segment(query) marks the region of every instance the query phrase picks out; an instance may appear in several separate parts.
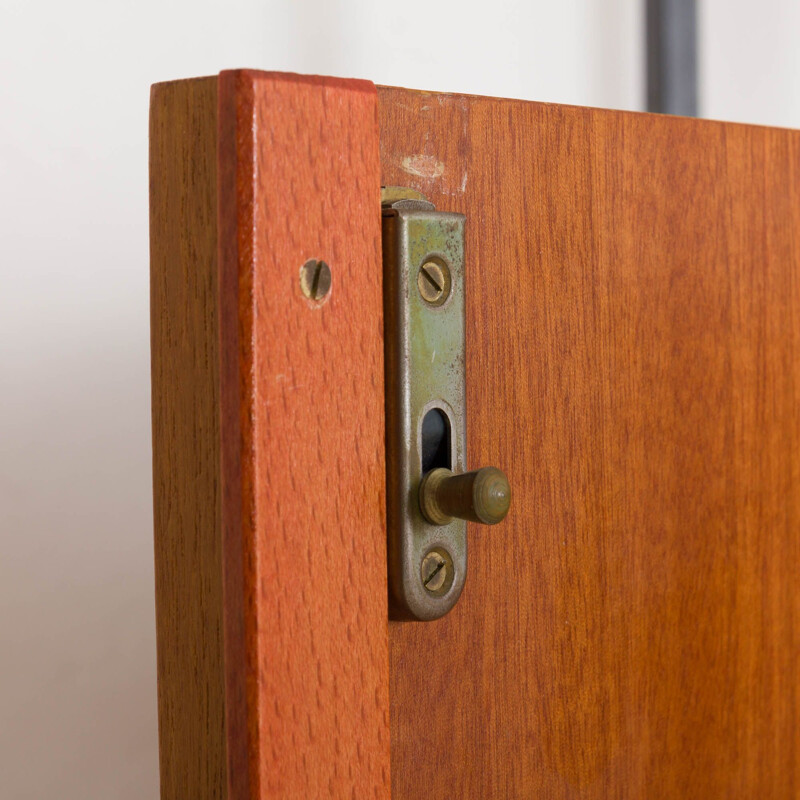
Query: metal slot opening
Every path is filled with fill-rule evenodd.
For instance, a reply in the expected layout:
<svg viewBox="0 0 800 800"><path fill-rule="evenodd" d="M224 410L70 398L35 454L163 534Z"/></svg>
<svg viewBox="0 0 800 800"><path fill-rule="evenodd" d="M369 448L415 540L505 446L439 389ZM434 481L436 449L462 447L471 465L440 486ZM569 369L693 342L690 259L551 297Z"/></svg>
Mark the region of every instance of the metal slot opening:
<svg viewBox="0 0 800 800"><path fill-rule="evenodd" d="M436 468L452 469L451 430L450 422L445 412L437 407L428 411L423 418L421 432L422 475Z"/></svg>

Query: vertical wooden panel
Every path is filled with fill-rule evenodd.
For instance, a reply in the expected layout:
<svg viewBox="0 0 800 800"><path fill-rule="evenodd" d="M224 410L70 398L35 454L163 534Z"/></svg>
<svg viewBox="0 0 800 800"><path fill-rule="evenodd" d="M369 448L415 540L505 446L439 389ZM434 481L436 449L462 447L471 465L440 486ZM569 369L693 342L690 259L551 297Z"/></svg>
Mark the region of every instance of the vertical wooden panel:
<svg viewBox="0 0 800 800"><path fill-rule="evenodd" d="M219 397L217 284L217 89L215 77L156 85L152 89L150 127L150 179L152 402L155 534L155 564L161 797L165 800L225 797L226 769L224 726L221 541L219 525Z"/></svg>
<svg viewBox="0 0 800 800"><path fill-rule="evenodd" d="M387 597L386 593L381 256L376 92L369 83L237 71L220 76L221 141L220 149L223 507L228 684L231 701L229 735L232 765L246 763L249 788L241 771L231 769L231 798L351 796L355 798L389 796ZM325 260L332 270L332 288L324 303L315 306L300 293L300 266L312 258Z"/></svg>
<svg viewBox="0 0 800 800"><path fill-rule="evenodd" d="M796 797L800 791L800 596L797 579L800 539L800 133L747 126L491 99L379 89L383 183L415 186L443 209L466 213L468 455L472 466L496 464L508 470L515 504L501 527L470 531L469 575L461 601L449 616L433 624L391 623L390 636L393 795L398 799L434 796L497 798L706 798Z"/></svg>
<svg viewBox="0 0 800 800"><path fill-rule="evenodd" d="M215 78L154 86L151 119L151 214L154 477L162 798L389 797L388 659L384 486L383 368L378 139L375 88L366 82L235 71ZM299 268L309 258L325 259L333 274L332 290L320 306L307 301L300 291Z"/></svg>

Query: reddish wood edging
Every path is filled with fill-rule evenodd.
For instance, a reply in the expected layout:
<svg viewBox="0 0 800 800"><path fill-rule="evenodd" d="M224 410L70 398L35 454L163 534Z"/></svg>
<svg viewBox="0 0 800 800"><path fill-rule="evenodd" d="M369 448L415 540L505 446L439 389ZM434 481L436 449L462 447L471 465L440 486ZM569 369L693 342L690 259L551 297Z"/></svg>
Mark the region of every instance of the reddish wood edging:
<svg viewBox="0 0 800 800"><path fill-rule="evenodd" d="M223 572L224 578L230 799L300 796L388 796L388 636L385 578L383 379L379 174L376 91L372 84L242 71L220 75L220 309ZM332 268L333 284L327 301L316 307L302 296L299 269L310 258L324 259Z"/></svg>
<svg viewBox="0 0 800 800"><path fill-rule="evenodd" d="M384 495L383 358L377 98L372 83L242 71L224 72L214 83L218 156L216 182L218 250L207 264L219 285L218 312L192 286L198 261L192 248L207 215L190 213L199 201L194 169L166 175L169 152L153 167L153 281L172 280L173 291L153 295L153 320L181 316L192 329L183 345L190 350L204 337L199 360L205 371L195 381L164 347L164 332L154 327L154 448L162 452L166 425L156 425L157 412L169 411L172 426L185 431L185 448L219 456L213 481L204 488L218 500L195 497L196 512L184 499L191 486L196 459L167 455L154 461L159 615L169 599L171 610L159 628L159 682L167 696L180 696L182 680L195 688L172 718L161 713L162 797L225 797L236 800L270 797L389 797L388 641ZM154 88L153 107L190 109L154 131L153 149L193 150L201 141L190 123L192 80ZM300 266L311 257L326 260L334 278L326 302L316 306L303 297L299 283ZM225 735L208 737L203 731L222 722L200 700L224 679ZM221 591L196 598L183 571L221 573ZM194 412L187 402L196 393L215 402L220 424ZM225 635L205 637L185 627L215 616L221 618ZM176 654L176 637L202 652L224 650L224 659ZM182 245L162 255L160 242L181 228ZM228 766L204 771L192 766L218 758L223 746ZM187 515L176 523L168 511L177 502L186 505ZM202 547L219 541L215 562L204 557ZM210 357L219 348L218 396ZM178 486L164 486L164 475L181 470ZM161 669L174 655L182 669Z"/></svg>

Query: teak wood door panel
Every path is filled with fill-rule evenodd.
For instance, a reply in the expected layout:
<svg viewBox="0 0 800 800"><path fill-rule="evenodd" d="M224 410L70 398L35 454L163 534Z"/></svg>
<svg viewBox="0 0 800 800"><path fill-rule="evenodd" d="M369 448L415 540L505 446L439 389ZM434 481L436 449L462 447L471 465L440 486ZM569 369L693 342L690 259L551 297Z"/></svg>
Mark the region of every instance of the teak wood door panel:
<svg viewBox="0 0 800 800"><path fill-rule="evenodd" d="M241 71L154 86L151 109L151 234L154 472L160 741L162 798L532 798L786 798L800 795L800 590L800 133L741 125L376 87L366 82ZM379 185L413 186L444 210L466 214L467 456L471 468L495 463L507 472L515 495L507 521L493 529L470 528L467 585L453 612L435 623L387 621L382 324ZM299 269L312 257L330 263L333 286L322 305L305 300Z"/></svg>
<svg viewBox="0 0 800 800"><path fill-rule="evenodd" d="M796 797L800 792L800 583L800 133L704 121L379 88L382 182L418 188L441 208L466 214L467 417L469 466L497 464L508 472L515 497L507 520L496 528L471 530L467 585L455 609L439 622L390 624L390 680L393 798L435 797L664 798Z"/></svg>

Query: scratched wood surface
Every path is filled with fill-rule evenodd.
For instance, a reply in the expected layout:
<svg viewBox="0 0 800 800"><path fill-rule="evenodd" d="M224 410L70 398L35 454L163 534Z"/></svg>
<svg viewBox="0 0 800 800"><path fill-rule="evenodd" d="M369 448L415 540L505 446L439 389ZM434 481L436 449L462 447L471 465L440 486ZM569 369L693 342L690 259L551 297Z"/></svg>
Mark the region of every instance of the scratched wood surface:
<svg viewBox="0 0 800 800"><path fill-rule="evenodd" d="M162 798L388 798L389 792L388 644L385 528L382 309L377 101L374 85L365 82L239 71L203 81L185 81L154 87L151 135L151 177L154 457ZM331 291L320 305L308 301L300 291L300 267L311 258L326 260L332 271Z"/></svg>
<svg viewBox="0 0 800 800"><path fill-rule="evenodd" d="M391 723L393 796L487 798L786 798L800 796L800 236L800 133L731 124L379 88L382 181L419 188L442 209L466 213L468 450L471 467L494 464L507 470L515 495L508 521L493 529L471 529L468 580L458 607L440 622L390 624Z"/></svg>

